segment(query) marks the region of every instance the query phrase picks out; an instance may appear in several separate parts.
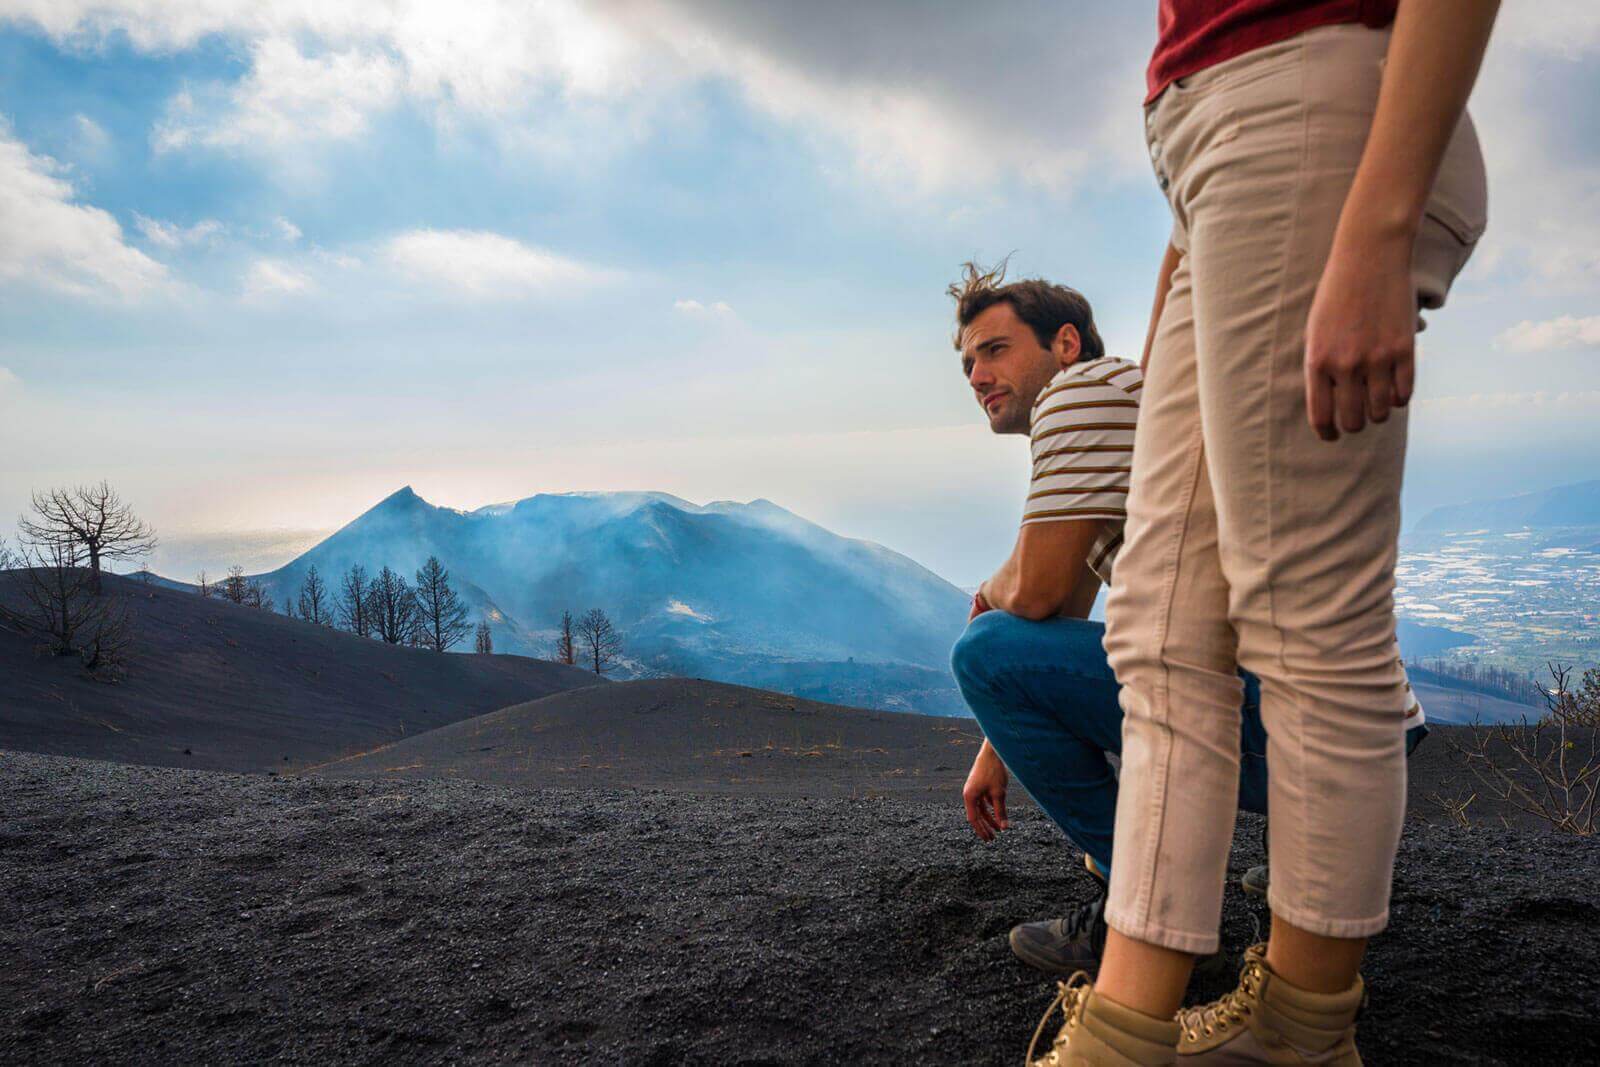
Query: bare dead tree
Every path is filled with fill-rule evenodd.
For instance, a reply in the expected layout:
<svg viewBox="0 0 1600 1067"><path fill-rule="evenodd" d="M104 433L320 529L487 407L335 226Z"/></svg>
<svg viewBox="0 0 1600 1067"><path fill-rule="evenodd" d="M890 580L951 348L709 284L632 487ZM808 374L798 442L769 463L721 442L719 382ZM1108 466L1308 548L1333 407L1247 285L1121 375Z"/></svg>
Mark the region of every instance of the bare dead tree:
<svg viewBox="0 0 1600 1067"><path fill-rule="evenodd" d="M475 654L493 654L493 641L492 632L487 620L480 620L475 629L474 634Z"/></svg>
<svg viewBox="0 0 1600 1067"><path fill-rule="evenodd" d="M71 655L76 651L79 632L92 621L94 607L89 573L85 567L81 547L71 540L47 540L24 545L22 553L21 590L25 606L20 619L28 628L46 639L46 650L55 655Z"/></svg>
<svg viewBox="0 0 1600 1067"><path fill-rule="evenodd" d="M222 598L230 602L271 612L275 610L275 602L260 581L246 576L242 567L235 565L230 567L227 576L217 589Z"/></svg>
<svg viewBox="0 0 1600 1067"><path fill-rule="evenodd" d="M1588 668L1578 683L1571 683L1571 669L1550 667L1556 681L1554 689L1546 691L1546 699L1551 715L1570 726L1587 729L1600 728L1600 668Z"/></svg>
<svg viewBox="0 0 1600 1067"><path fill-rule="evenodd" d="M274 600L261 583L255 579L250 579L247 584L246 597L245 603L249 606L272 613L275 608Z"/></svg>
<svg viewBox="0 0 1600 1067"><path fill-rule="evenodd" d="M602 675L616 665L622 650L622 638L602 609L595 608L588 611L577 623L577 635L585 666L590 668L598 675Z"/></svg>
<svg viewBox="0 0 1600 1067"><path fill-rule="evenodd" d="M572 665L576 664L577 647L575 639L574 621L569 611L563 611L559 630L554 645L552 659L557 662Z"/></svg>
<svg viewBox="0 0 1600 1067"><path fill-rule="evenodd" d="M472 630L467 620L467 611L449 581L449 575L436 556L431 556L415 574L415 599L417 607L417 629L421 644L437 652L444 652L462 640Z"/></svg>
<svg viewBox="0 0 1600 1067"><path fill-rule="evenodd" d="M1600 682L1574 691L1571 686L1571 667L1549 665L1554 685L1545 691L1549 714L1535 722L1524 717L1520 724L1474 725L1465 743L1450 738L1447 743L1488 793L1522 811L1545 821L1558 831L1580 836L1593 836L1600 816L1600 731L1593 723L1600 714ZM1586 672L1585 683L1594 671Z"/></svg>
<svg viewBox="0 0 1600 1067"><path fill-rule="evenodd" d="M22 610L7 612L14 620L45 639L44 649L57 656L79 655L87 671L98 679L114 681L121 677L125 653L132 640L132 626L122 599L95 595L92 572L86 567L86 554L81 545L71 541L49 540L26 544L20 557L21 568L13 573L21 587Z"/></svg>
<svg viewBox="0 0 1600 1067"><path fill-rule="evenodd" d="M365 570L360 564L354 564L341 576L336 603L336 610L340 625L345 629L362 637L368 637L373 632L369 607L369 584Z"/></svg>
<svg viewBox="0 0 1600 1067"><path fill-rule="evenodd" d="M333 609L332 598L314 563L309 567L303 580L297 597L298 613L301 618L316 625L333 626Z"/></svg>
<svg viewBox="0 0 1600 1067"><path fill-rule="evenodd" d="M245 604L248 597L248 581L245 576L242 566L235 565L230 567L226 578L221 585L220 592L222 598L236 604Z"/></svg>
<svg viewBox="0 0 1600 1067"><path fill-rule="evenodd" d="M99 597L94 600L99 612L84 629L79 651L85 670L92 676L103 681L113 682L121 680L125 673L127 654L133 643L133 625L124 601L119 597Z"/></svg>
<svg viewBox="0 0 1600 1067"><path fill-rule="evenodd" d="M397 645L414 643L417 633L417 611L415 594L403 576L384 566L378 575L369 582L368 598L373 630L384 643Z"/></svg>
<svg viewBox="0 0 1600 1067"><path fill-rule="evenodd" d="M82 548L90 573L90 589L96 596L102 591L101 574L103 561L112 560L136 560L148 555L158 543L154 530L135 516L130 508L106 482L97 485L53 489L32 494L33 517L23 516L18 523L24 540L36 545L65 542L75 544Z"/></svg>
<svg viewBox="0 0 1600 1067"><path fill-rule="evenodd" d="M197 592L203 598L210 598L216 591L214 584L210 582L207 572L202 569L197 576L196 582Z"/></svg>

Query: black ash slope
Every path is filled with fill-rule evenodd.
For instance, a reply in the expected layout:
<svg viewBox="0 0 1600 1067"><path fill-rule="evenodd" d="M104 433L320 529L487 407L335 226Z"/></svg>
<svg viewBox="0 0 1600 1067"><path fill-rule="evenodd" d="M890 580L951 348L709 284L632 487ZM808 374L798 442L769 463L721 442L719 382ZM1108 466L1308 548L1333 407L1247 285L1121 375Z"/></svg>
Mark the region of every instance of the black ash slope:
<svg viewBox="0 0 1600 1067"><path fill-rule="evenodd" d="M336 758L521 701L597 682L594 675L571 667L514 656L445 655L392 646L279 615L116 576L106 576L107 593L126 599L137 635L125 679L114 686L87 678L75 659L39 655L38 639L0 622L0 748L138 763L220 770L282 770ZM0 596L15 597L18 593L0 572Z"/></svg>
<svg viewBox="0 0 1600 1067"><path fill-rule="evenodd" d="M974 720L866 710L811 702L773 692L693 679L674 678L620 683L565 692L461 721L354 757L305 768L311 773L334 777L409 780L452 778L520 788L639 788L743 795L861 798L886 795L959 804L959 791L983 736ZM1416 818L1450 822L1445 802L1470 800L1468 818L1537 829L1541 822L1493 796L1472 779L1454 749L1469 742L1465 727L1434 723L1431 735L1408 762L1408 806ZM1516 757L1497 749L1508 767Z"/></svg>
<svg viewBox="0 0 1600 1067"><path fill-rule="evenodd" d="M975 843L953 804L561 790L522 792L462 782L244 777L0 753L0 1061L216 1063L275 1060L327 1063L499 1062L672 1064L889 1063L1015 1064L1052 987L1011 960L1003 935L1013 921L1049 914L1088 888L1056 832L1029 808L995 847ZM1600 1044L1600 944L1594 936L1600 856L1594 843L1503 829L1462 829L1411 823L1401 852L1392 931L1375 942L1367 971L1373 993L1360 1038L1370 1064L1583 1064ZM1258 913L1230 891L1224 933L1236 949L1250 940ZM1234 871L1255 860L1258 824L1244 819ZM1191 992L1212 996L1226 983L1214 981Z"/></svg>
<svg viewBox="0 0 1600 1067"><path fill-rule="evenodd" d="M466 778L485 783L525 787L662 788L711 793L829 796L879 794L949 794L964 778L983 737L974 720L874 711L813 702L769 691L695 679L672 678L619 683L564 692L443 727L354 758L311 768L316 773L341 777Z"/></svg>

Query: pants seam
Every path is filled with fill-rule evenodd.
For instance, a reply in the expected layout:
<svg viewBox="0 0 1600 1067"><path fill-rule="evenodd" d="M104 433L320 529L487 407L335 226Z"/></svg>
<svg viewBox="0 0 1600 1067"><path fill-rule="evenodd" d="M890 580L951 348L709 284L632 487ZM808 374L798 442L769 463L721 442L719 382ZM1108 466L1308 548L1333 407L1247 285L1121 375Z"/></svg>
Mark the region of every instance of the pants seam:
<svg viewBox="0 0 1600 1067"><path fill-rule="evenodd" d="M1161 666L1160 708L1163 743L1159 767L1152 766L1160 783L1148 794L1159 798L1151 817L1151 844L1148 849L1135 900L1135 911L1148 917L1153 897L1169 798L1170 769L1173 752L1170 718L1170 672L1168 653L1172 614L1175 609L1175 590L1186 540L1191 530L1194 503L1200 478L1200 466L1205 460L1201 427L1197 424L1189 439L1190 472L1186 482L1180 520L1172 536L1163 587L1158 659Z"/></svg>

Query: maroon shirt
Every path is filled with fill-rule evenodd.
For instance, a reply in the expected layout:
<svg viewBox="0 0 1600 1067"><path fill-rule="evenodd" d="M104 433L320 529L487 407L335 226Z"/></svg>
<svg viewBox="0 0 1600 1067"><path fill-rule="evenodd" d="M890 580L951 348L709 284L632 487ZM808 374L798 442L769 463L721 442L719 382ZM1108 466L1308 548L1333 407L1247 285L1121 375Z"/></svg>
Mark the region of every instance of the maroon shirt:
<svg viewBox="0 0 1600 1067"><path fill-rule="evenodd" d="M1399 0L1159 0L1158 41L1147 71L1147 104L1161 93L1172 81L1256 49L1324 25L1358 23L1377 29L1393 23Z"/></svg>

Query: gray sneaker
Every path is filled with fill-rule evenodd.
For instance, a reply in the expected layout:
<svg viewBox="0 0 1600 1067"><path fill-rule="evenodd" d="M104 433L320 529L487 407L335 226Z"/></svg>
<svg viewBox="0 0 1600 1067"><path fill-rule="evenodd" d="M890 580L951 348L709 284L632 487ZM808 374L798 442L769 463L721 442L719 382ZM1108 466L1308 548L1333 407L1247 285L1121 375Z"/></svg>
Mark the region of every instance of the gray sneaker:
<svg viewBox="0 0 1600 1067"><path fill-rule="evenodd" d="M1096 970L1105 944L1107 927L1104 918L1106 890L1103 884L1095 897L1080 904L1064 917L1019 924L1011 929L1009 936L1010 947L1016 956L1031 967L1049 974L1068 975L1081 970Z"/></svg>
<svg viewBox="0 0 1600 1067"><path fill-rule="evenodd" d="M1078 905L1064 917L1018 924L1011 929L1008 942L1014 954L1024 963L1047 974L1070 975L1080 970L1096 972L1105 944L1108 929L1103 915L1109 887L1100 882L1098 895ZM1208 977L1227 972L1231 962L1222 950L1195 958L1196 974Z"/></svg>
<svg viewBox="0 0 1600 1067"><path fill-rule="evenodd" d="M1249 868L1240 878L1240 885L1246 895L1263 899L1267 898L1269 886L1269 867L1264 864Z"/></svg>

